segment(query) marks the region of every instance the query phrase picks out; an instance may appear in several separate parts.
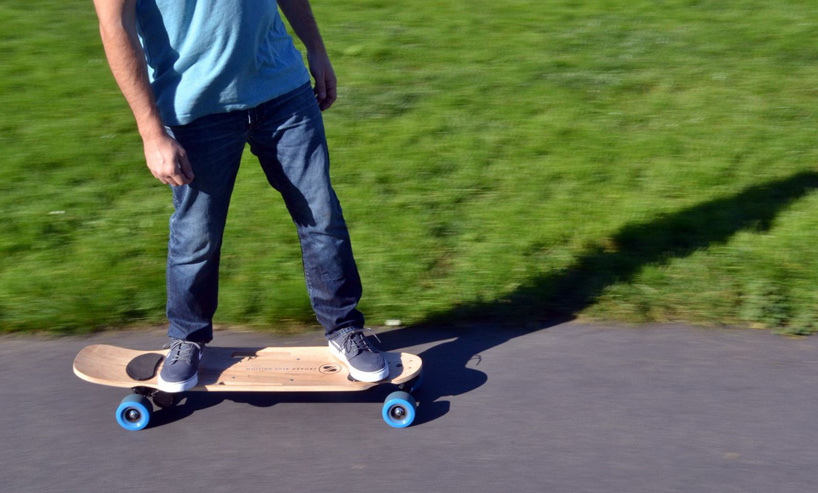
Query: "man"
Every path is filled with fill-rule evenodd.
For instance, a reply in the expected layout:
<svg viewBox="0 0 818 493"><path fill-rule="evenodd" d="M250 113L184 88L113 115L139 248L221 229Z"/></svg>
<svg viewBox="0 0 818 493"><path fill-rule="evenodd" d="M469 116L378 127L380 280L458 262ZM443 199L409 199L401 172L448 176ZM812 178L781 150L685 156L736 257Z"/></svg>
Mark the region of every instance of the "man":
<svg viewBox="0 0 818 493"><path fill-rule="evenodd" d="M154 177L172 187L175 213L171 216L167 268L167 312L171 345L159 378L160 390L177 393L195 387L203 346L212 340L212 318L216 310L219 256L228 206L243 149L248 142L270 182L281 194L297 228L302 250L307 290L318 320L324 327L331 351L349 366L354 379L373 382L385 378L389 371L384 359L363 334L364 317L356 308L361 295L361 285L342 211L330 183L328 154L321 113L336 100L336 78L307 0L278 0L278 5L307 49L309 73L286 31L273 0L94 0L104 47L113 74L134 115L143 143L147 165ZM314 90L310 85L310 72L315 80Z"/></svg>

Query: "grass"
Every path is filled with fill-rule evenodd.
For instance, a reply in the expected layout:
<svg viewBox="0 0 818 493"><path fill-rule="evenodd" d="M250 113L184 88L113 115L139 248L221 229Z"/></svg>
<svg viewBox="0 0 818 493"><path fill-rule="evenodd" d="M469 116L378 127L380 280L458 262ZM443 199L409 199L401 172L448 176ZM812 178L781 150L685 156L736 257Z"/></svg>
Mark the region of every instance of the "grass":
<svg viewBox="0 0 818 493"><path fill-rule="evenodd" d="M699 324L744 324L803 334L818 330L818 263L814 255L818 226L815 135L818 101L818 7L807 1L651 1L417 0L412 8L382 0L322 0L313 5L340 80L339 102L325 114L333 160L333 178L348 220L365 291L361 307L373 326L394 318L409 323L487 318L521 324L560 314L624 322L681 321ZM0 325L2 331L41 330L68 333L163 321L165 244L171 194L148 173L130 114L105 65L92 6L73 0L39 2L37 10L20 0L8 0L1 5L0 140L4 150L0 175ZM236 187L223 250L221 302L216 322L289 329L314 322L304 288L297 239L287 212L247 152Z"/></svg>

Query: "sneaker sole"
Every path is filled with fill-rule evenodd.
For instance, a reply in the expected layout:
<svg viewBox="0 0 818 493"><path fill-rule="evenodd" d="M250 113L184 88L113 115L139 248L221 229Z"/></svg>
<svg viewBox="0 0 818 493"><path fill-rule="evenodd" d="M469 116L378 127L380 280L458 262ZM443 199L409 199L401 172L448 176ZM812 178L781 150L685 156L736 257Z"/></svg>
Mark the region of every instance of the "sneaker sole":
<svg viewBox="0 0 818 493"><path fill-rule="evenodd" d="M160 391L171 393L179 393L190 389L196 386L198 382L198 374L185 381L179 382L170 382L164 381L160 375L158 378L158 387Z"/></svg>
<svg viewBox="0 0 818 493"><path fill-rule="evenodd" d="M378 382L387 378L389 374L389 369L388 364L382 369L371 372L366 372L355 369L351 366L346 358L341 354L339 350L334 347L332 343L328 343L330 351L336 358L345 363L352 378L358 381L369 383L373 383Z"/></svg>

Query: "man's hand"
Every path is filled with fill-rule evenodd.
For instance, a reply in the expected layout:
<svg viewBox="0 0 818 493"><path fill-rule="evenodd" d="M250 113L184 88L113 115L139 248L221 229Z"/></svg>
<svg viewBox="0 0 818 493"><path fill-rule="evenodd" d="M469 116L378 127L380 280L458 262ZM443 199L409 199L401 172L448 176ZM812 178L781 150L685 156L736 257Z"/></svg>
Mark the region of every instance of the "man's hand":
<svg viewBox="0 0 818 493"><path fill-rule="evenodd" d="M190 183L194 177L191 167L184 150L178 142L167 134L161 120L152 90L149 83L144 51L138 39L136 24L136 0L94 0L100 23L100 32L109 65L116 81L129 104L134 115L143 143L147 166L155 177L163 183L176 186Z"/></svg>
<svg viewBox="0 0 818 493"><path fill-rule="evenodd" d="M337 80L328 56L326 53L308 53L307 57L310 71L315 81L315 85L314 89L319 107L323 111L330 108L337 98Z"/></svg>
<svg viewBox="0 0 818 493"><path fill-rule="evenodd" d="M193 171L185 151L177 141L165 133L160 133L151 137L143 138L145 156L147 165L154 177L164 184L179 186L190 183L194 178Z"/></svg>
<svg viewBox="0 0 818 493"><path fill-rule="evenodd" d="M308 0L277 0L278 5L299 39L303 42L307 52L307 58L311 74L315 81L314 90L319 107L323 111L329 108L337 98L337 80L316 23Z"/></svg>

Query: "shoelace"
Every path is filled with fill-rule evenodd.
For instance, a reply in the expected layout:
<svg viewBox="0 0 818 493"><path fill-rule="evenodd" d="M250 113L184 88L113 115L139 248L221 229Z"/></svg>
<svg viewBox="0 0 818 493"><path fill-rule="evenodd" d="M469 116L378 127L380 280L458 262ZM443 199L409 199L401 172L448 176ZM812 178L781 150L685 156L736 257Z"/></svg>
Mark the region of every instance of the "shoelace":
<svg viewBox="0 0 818 493"><path fill-rule="evenodd" d="M343 339L340 344L346 353L351 353L353 348L357 349L358 352L365 351L375 352L375 348L369 342L363 332L367 331L372 334L379 343L381 342L377 335L369 328L358 328L350 330L343 335Z"/></svg>
<svg viewBox="0 0 818 493"><path fill-rule="evenodd" d="M187 363L190 363L194 354L194 346L198 351L202 351L202 345L194 342L179 340L177 340L172 343L165 346L165 348L169 347L170 350L168 358L168 362L171 363L178 361L183 361Z"/></svg>

